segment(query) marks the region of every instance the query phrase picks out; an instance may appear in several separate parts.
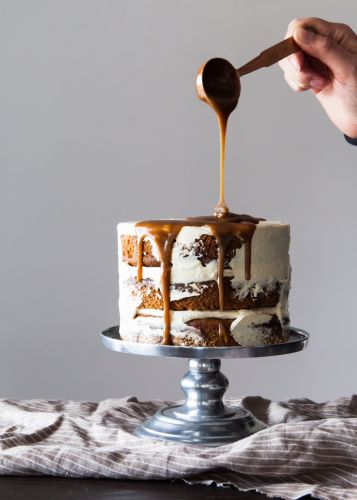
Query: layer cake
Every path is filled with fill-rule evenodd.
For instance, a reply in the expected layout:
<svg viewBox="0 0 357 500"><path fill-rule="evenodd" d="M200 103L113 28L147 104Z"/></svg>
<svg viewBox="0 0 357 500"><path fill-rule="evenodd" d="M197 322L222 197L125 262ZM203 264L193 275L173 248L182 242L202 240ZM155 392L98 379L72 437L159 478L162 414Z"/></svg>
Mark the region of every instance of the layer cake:
<svg viewBox="0 0 357 500"><path fill-rule="evenodd" d="M120 335L122 339L133 342L156 343L191 346L259 345L282 342L287 339L289 326L288 297L290 282L289 246L290 238L290 228L288 224L229 214L224 220L214 217L200 217L182 220L171 220L118 223Z"/></svg>

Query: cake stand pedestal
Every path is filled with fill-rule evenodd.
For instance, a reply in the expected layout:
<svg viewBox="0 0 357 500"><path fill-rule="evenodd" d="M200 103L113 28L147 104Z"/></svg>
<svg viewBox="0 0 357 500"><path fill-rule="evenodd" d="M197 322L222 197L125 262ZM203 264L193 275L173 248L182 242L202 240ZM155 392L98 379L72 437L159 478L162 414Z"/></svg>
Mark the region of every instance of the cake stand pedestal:
<svg viewBox="0 0 357 500"><path fill-rule="evenodd" d="M252 413L242 407L233 407L225 405L223 401L223 396L228 386L228 379L220 370L221 358L244 358L272 356L293 353L303 350L307 344L309 334L301 329L290 328L288 341L280 344L243 347L236 346L222 347L188 347L135 343L121 340L119 333L119 327L115 326L103 332L101 336L103 344L109 349L120 352L141 355L189 358L189 370L182 379L181 386L186 396L185 403L166 407L156 412L154 416L142 424L134 433L141 437L170 440L193 444L197 444L209 446L217 446L241 439L265 428L265 424L257 419Z"/></svg>

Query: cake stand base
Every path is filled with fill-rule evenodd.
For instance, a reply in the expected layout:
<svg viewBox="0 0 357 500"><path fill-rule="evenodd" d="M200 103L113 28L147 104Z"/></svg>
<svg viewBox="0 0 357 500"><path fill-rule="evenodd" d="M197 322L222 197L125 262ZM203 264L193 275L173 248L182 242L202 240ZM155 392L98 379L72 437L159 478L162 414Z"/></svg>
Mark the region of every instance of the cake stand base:
<svg viewBox="0 0 357 500"><path fill-rule="evenodd" d="M182 380L181 385L186 395L186 401L181 405L176 405L164 408L158 411L153 417L146 421L136 430L135 434L142 437L171 440L193 444L199 444L209 446L217 446L241 439L265 428L265 424L256 419L250 412L243 408L226 406L223 402L222 397L228 386L228 380L220 370L221 363L219 359L190 359L189 364L189 371Z"/></svg>
<svg viewBox="0 0 357 500"><path fill-rule="evenodd" d="M220 371L221 362L219 358L249 358L282 355L302 351L307 345L309 334L300 329L290 328L288 338L284 343L255 346L199 347L191 347L167 345L146 344L126 341L121 339L118 326L114 326L101 333L102 342L107 348L118 352L149 356L189 358L189 370L182 380L181 385L186 397L185 402L181 405L174 405L161 409L151 418L143 423L135 432L137 436L149 438L170 440L192 444L211 446L217 446L241 439L261 430L267 427L247 410L241 407L231 407L224 404L222 398L228 386L228 380Z"/></svg>

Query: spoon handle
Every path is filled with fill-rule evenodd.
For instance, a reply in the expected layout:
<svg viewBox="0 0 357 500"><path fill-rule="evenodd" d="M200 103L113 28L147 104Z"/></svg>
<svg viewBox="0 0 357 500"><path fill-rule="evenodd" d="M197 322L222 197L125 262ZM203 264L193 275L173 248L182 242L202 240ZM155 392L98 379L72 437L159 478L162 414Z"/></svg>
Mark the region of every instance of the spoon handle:
<svg viewBox="0 0 357 500"><path fill-rule="evenodd" d="M295 52L301 50L294 40L292 36L267 49L260 53L260 55L250 61L241 67L237 69L239 76L242 76L263 67L267 67L273 64Z"/></svg>

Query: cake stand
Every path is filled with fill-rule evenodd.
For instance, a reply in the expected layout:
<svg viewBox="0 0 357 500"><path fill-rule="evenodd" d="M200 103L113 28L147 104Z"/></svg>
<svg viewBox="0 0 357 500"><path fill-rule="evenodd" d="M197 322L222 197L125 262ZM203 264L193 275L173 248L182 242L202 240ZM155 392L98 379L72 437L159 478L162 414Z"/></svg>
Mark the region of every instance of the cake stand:
<svg viewBox="0 0 357 500"><path fill-rule="evenodd" d="M170 440L193 444L212 446L217 446L241 439L267 427L250 412L242 407L233 407L225 405L223 401L223 396L228 386L228 379L220 370L221 363L220 359L227 358L246 358L272 356L293 353L303 350L307 345L309 334L302 330L290 327L288 340L283 343L258 346L242 347L238 346L220 347L190 347L136 343L121 340L118 326L114 326L102 332L101 337L105 347L118 352L149 356L189 358L189 370L181 381L181 386L186 396L185 402L160 409L156 414L136 429L135 434L140 437Z"/></svg>

